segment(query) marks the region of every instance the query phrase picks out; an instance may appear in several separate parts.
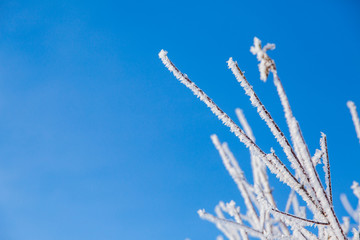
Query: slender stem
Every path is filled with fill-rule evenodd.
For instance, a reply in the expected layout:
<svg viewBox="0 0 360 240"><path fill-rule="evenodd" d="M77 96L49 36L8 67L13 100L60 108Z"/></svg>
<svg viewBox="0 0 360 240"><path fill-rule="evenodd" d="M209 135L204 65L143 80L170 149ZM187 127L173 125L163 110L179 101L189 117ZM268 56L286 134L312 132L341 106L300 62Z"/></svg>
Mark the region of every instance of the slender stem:
<svg viewBox="0 0 360 240"><path fill-rule="evenodd" d="M296 219L310 223L320 225L329 225L329 223L314 221L316 220L311 220L299 217L285 212L283 212L277 209L272 209L272 211L274 211L280 214L282 214Z"/></svg>

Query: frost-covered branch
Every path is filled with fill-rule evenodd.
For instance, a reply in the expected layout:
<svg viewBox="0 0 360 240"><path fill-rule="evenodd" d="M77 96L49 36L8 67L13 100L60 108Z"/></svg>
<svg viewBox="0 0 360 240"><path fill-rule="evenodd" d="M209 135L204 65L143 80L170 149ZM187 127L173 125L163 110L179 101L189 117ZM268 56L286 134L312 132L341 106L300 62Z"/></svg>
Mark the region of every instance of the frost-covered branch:
<svg viewBox="0 0 360 240"><path fill-rule="evenodd" d="M254 237L257 237L261 239L267 238L266 237L263 232L261 232L245 225L243 224L238 223L229 220L216 217L206 212L204 211L206 210L199 210L198 213L200 217L204 219L214 223L218 225L223 225L221 224L228 225L229 225L240 230L242 230L246 232L248 234Z"/></svg>
<svg viewBox="0 0 360 240"><path fill-rule="evenodd" d="M327 188L326 191L328 197L331 204L332 204L333 199L332 198L331 176L330 173L330 166L328 154L327 139L325 134L323 133L321 133L322 137L320 141L321 149L323 158L323 162L324 164L323 169L325 173L325 179Z"/></svg>
<svg viewBox="0 0 360 240"><path fill-rule="evenodd" d="M170 70L179 81L187 87L202 101L208 106L211 110L223 123L225 125L229 127L231 132L233 132L246 147L253 149L260 155L265 156L265 153L249 138L231 118L213 102L213 100L193 82L187 77L187 75L180 72L167 56L167 52L161 49L159 56L165 66Z"/></svg>
<svg viewBox="0 0 360 240"><path fill-rule="evenodd" d="M357 223L360 224L360 187L359 185L355 180L350 188L353 190L353 193L356 197L358 201L356 208L354 209L351 205L346 195L345 194L341 194L340 197L342 203L345 209L353 220Z"/></svg>
<svg viewBox="0 0 360 240"><path fill-rule="evenodd" d="M284 109L286 121L289 128L292 141L298 158L300 163L299 165L305 170L299 174L300 179L310 181L309 185L310 194L313 194L312 190L314 190L317 199L318 199L321 206L318 206L325 210L326 217L329 221L332 229L339 240L345 237L341 227L340 223L335 214L332 207L332 199L329 195L331 194L330 173L326 174L326 181L328 185L328 193L327 195L322 185L318 174L313 163L307 146L304 139L298 123L292 113L288 99L278 75L275 63L267 54L267 50L276 48L274 44L268 44L261 48L261 41L255 37L254 40L254 45L250 50L257 58L260 62L259 66L259 70L263 81L265 81L264 76L268 77L270 71L272 72L274 77L274 83L276 87L282 104ZM326 167L330 166L327 159ZM327 150L326 155L327 157Z"/></svg>
<svg viewBox="0 0 360 240"><path fill-rule="evenodd" d="M279 143L291 164L291 166L305 183L309 186L311 186L309 177L306 173L304 167L299 160L286 137L274 120L270 114L262 103L250 84L249 83L240 69L237 63L231 58L228 61L228 66L231 70L235 76L237 80L243 88L245 92L250 98L252 105L257 108L257 110L260 116L266 123L274 136ZM311 196L315 195L315 191L312 186L310 189L306 189L307 193ZM320 203L316 202L316 198L311 197L311 200L317 208L321 208ZM322 212L324 210L320 209L318 210ZM316 211L314 208L312 211Z"/></svg>
<svg viewBox="0 0 360 240"><path fill-rule="evenodd" d="M215 209L216 217L199 209L200 217L216 224L226 237L230 239L246 239L250 236L266 239L346 239L351 226L348 218L343 218L342 225L334 212L329 157L326 135L322 133L319 150L312 156L306 143L299 125L293 114L289 101L279 77L275 62L268 56L267 51L275 49L275 44L266 44L263 48L259 39L255 37L254 44L250 50L257 58L259 62L260 79L265 82L271 72L285 115L286 122L289 130L291 143L287 138L264 105L240 69L237 63L231 58L227 62L229 67L260 116L264 121L281 147L289 163L284 163L271 148L270 154L263 151L255 142L255 136L241 109L236 109L236 114L241 125L242 129L203 91L174 65L167 56L167 52L163 50L158 54L164 64L174 76L208 106L211 110L249 150L253 175L253 184L247 180L234 155L226 143L221 143L215 134L211 136L212 141L220 156L225 167L236 184L245 203L246 214L240 212L240 208L236 206L234 200L229 203L220 202ZM291 190L284 211L279 210L274 199L267 174L266 167L282 182L289 186ZM358 222L360 218L360 186L355 182L352 187L353 191L359 202L355 210L344 195L340 196L343 204L351 217ZM349 100L348 105L351 112L357 134L360 141L360 124L354 103ZM325 187L316 168L317 164L323 164ZM318 228L318 236L307 229L307 225L313 225ZM353 239L359 239L359 230L358 226L352 230L354 235ZM304 201L307 206L299 206L298 196ZM312 215L307 218L306 209L310 210ZM293 213L289 213L292 206Z"/></svg>
<svg viewBox="0 0 360 240"><path fill-rule="evenodd" d="M347 105L350 110L350 111L355 128L356 133L359 140L360 142L360 122L357 110L356 111L356 106L354 102L350 101L349 102L348 100Z"/></svg>
<svg viewBox="0 0 360 240"><path fill-rule="evenodd" d="M330 222L330 226L334 233L338 239L344 239L345 237L342 231L340 223L337 218L322 186L321 182L312 162L310 156L301 163L299 159L296 155L290 144L283 133L273 119L254 91L252 87L248 82L236 62L234 62L231 57L228 62L229 67L242 87L244 88L245 92L250 98L252 105L257 108L259 114L269 127L271 131L283 149L290 162L292 167L300 177L301 181L306 183L305 184L309 187L301 189L311 196L304 199L308 204L314 215L322 215ZM282 179L287 180L278 176Z"/></svg>
<svg viewBox="0 0 360 240"><path fill-rule="evenodd" d="M249 212L251 218L254 223L258 223L259 219L254 206L253 202L252 202L249 194L249 190L247 187L247 182L241 170L237 164L238 171L236 171L233 165L232 165L235 160L230 158L233 158L232 153L229 151L225 152L217 136L215 134L211 136L211 138L213 143L220 155L226 168L233 179L237 185L244 200L246 206Z"/></svg>

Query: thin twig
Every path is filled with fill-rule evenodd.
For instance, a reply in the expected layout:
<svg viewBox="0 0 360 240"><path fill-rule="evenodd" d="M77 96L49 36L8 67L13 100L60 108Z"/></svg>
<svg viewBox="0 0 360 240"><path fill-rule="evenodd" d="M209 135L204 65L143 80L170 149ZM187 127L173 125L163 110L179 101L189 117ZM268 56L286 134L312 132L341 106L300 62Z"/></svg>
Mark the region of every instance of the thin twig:
<svg viewBox="0 0 360 240"><path fill-rule="evenodd" d="M272 208L271 210L276 212L280 214L281 214L294 218L298 220L304 221L312 224L323 225L329 225L329 223L321 222L320 222L313 220L302 218L295 215L290 214L285 212L283 212L277 209Z"/></svg>

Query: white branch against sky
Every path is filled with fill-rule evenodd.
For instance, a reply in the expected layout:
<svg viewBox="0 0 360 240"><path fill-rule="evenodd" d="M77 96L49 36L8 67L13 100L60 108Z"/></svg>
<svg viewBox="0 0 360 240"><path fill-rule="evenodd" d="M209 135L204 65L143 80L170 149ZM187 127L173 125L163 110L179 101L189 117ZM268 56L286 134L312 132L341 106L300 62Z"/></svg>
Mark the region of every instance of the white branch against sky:
<svg viewBox="0 0 360 240"><path fill-rule="evenodd" d="M253 183L249 182L234 155L226 142L221 143L217 135L211 135L211 139L221 158L226 169L238 188L245 203L245 208L242 212L233 200L228 203L220 202L215 208L216 217L202 209L198 213L201 218L214 223L227 239L248 239L252 237L264 239L347 239L351 231L353 235L352 239L359 239L359 226L351 228L350 217L344 217L341 223L333 208L333 202L330 165L326 134L321 133L320 148L316 150L314 155L311 155L299 125L293 114L289 101L279 77L275 62L268 56L267 51L275 49L275 44L266 44L263 48L258 38L254 38L254 44L249 51L257 57L261 80L265 82L271 73L284 111L286 121L290 134L290 142L268 111L236 62L231 57L227 62L229 68L257 111L268 127L285 154L288 164L280 159L272 148L269 154L262 150L255 142L255 136L242 110L237 108L235 112L240 123L239 127L212 99L173 64L168 57L166 51L161 50L159 56L162 62L174 76L208 106L211 110L250 151L250 159L253 175ZM272 191L267 173L266 167L282 182L289 186L290 190L284 212L277 206ZM360 185L355 181L352 188L354 194L358 199L358 206L354 209L345 195L341 195L341 201L351 218L359 224L360 216ZM348 104L358 137L360 141L360 123L355 104L349 100ZM323 172L316 169L317 164L323 164ZM305 205L301 206L298 198L302 199ZM309 227L315 227L319 231L310 230ZM306 208L311 212L309 217ZM324 187L322 181L326 182Z"/></svg>
<svg viewBox="0 0 360 240"><path fill-rule="evenodd" d="M350 101L349 102L348 100L347 105L350 110L350 111L355 128L356 133L359 140L360 142L360 122L357 110L356 111L356 106L354 102Z"/></svg>

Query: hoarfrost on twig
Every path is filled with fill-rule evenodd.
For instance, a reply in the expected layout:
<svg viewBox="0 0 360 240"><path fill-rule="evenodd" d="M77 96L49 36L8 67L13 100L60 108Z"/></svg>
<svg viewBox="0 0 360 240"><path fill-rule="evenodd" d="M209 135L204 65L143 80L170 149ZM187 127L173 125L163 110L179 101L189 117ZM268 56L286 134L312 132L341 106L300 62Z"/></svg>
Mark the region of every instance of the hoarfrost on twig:
<svg viewBox="0 0 360 240"><path fill-rule="evenodd" d="M350 111L355 128L356 133L359 140L360 142L360 122L357 110L356 111L356 106L354 102L350 101L349 102L348 100L347 105L350 110Z"/></svg>
<svg viewBox="0 0 360 240"><path fill-rule="evenodd" d="M250 236L262 239L345 239L350 229L350 220L346 216L341 224L333 209L332 190L328 149L326 135L321 132L320 150L316 150L315 154L311 156L299 125L292 112L289 101L279 77L274 60L268 56L267 51L275 49L275 44L266 44L263 48L258 38L254 38L254 44L250 50L256 56L259 63L260 79L265 82L271 72L285 115L286 122L289 129L291 139L290 143L257 95L236 62L231 58L226 62L237 80L250 98L251 104L256 108L259 115L265 122L281 147L290 163L291 171L279 158L272 149L270 153L265 153L255 142L255 136L241 109L236 109L236 114L243 130L223 111L215 103L212 99L174 65L167 56L167 51L160 50L159 56L163 63L178 80L187 87L202 101L208 106L211 110L250 151L251 164L253 172L253 184L247 181L243 172L233 154L226 143L221 143L215 134L210 137L222 160L224 165L236 184L245 203L246 214L242 214L233 200L228 203L220 202L215 208L216 217L202 210L198 211L200 217L214 223L221 232L229 239L246 239ZM276 205L268 179L265 166L281 181L290 187L291 191L286 204L285 211L281 211ZM353 210L345 194L341 196L341 201L349 214L358 224L360 219L360 185L355 181L352 187L354 194L358 199L358 206ZM357 135L360 141L360 123L355 104L349 100L347 104L351 113ZM326 189L322 184L316 165L321 163L322 159ZM305 227L312 225L318 228L318 237ZM359 229L353 228L354 239L359 239ZM307 219L306 208L312 212L312 219ZM298 195L306 203L306 207L299 204ZM294 214L289 213L291 206ZM226 218L224 214L228 215L230 219Z"/></svg>

